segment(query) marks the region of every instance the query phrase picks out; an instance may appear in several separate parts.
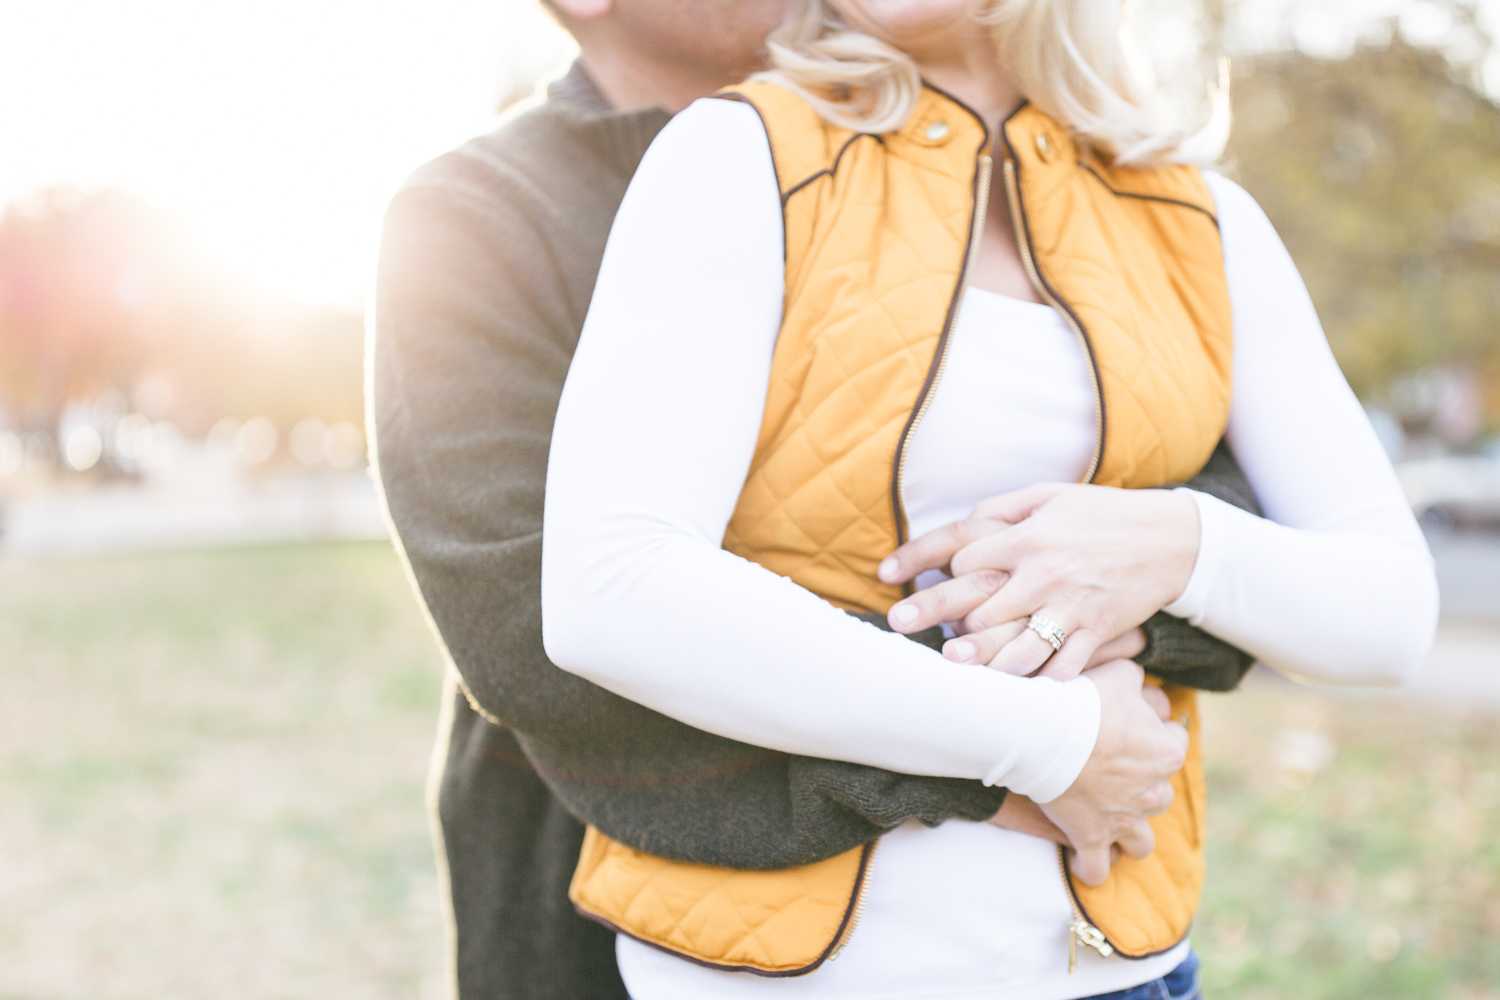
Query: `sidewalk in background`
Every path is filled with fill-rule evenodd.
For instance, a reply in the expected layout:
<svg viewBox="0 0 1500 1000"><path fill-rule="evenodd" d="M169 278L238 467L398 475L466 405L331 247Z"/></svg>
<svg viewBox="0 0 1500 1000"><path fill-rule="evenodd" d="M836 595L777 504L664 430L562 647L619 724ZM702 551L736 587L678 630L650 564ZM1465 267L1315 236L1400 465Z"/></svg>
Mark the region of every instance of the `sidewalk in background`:
<svg viewBox="0 0 1500 1000"><path fill-rule="evenodd" d="M29 559L84 556L142 550L334 539L384 539L388 536L373 483L365 471L316 470L251 479L230 474L196 476L184 481L109 484L92 489L37 491L12 498L6 505L0 533L0 557Z"/></svg>
<svg viewBox="0 0 1500 1000"><path fill-rule="evenodd" d="M1410 684L1389 693L1391 697L1409 696L1425 700L1456 704L1467 703L1477 708L1500 708L1500 618L1445 617L1440 623L1435 643L1422 670Z"/></svg>

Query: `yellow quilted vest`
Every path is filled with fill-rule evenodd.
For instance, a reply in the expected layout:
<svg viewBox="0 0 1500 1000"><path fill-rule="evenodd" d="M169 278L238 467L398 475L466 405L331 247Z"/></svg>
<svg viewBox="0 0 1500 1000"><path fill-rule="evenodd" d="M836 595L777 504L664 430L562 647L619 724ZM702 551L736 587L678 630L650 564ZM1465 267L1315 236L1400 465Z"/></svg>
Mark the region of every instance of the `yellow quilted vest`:
<svg viewBox="0 0 1500 1000"><path fill-rule="evenodd" d="M1225 429L1230 395L1231 318L1211 193L1194 167L1116 168L1079 150L1065 130L1029 105L1008 118L994 144L984 124L959 102L929 87L902 129L876 137L827 124L798 96L772 83L750 82L722 95L752 104L767 127L782 197L786 238L786 299L757 450L723 545L848 609L885 612L904 592L878 581L874 569L906 536L902 475L904 448L942 376L947 341L979 234L993 161L999 160L1024 260L1036 286L1073 326L1093 362L1099 434L1090 482L1144 489L1187 479L1202 467ZM699 963L775 976L807 974L836 952L854 931L875 844L789 871L741 871L670 861L627 848L590 826L569 894L580 912L608 926ZM1201 893L1204 785L1194 692L1166 685L1175 716L1189 725L1188 765L1174 778L1175 803L1152 822L1158 848L1145 860L1122 859L1099 888L1078 883L1059 862L1076 906L1071 940L1135 959L1165 951L1185 937Z"/></svg>

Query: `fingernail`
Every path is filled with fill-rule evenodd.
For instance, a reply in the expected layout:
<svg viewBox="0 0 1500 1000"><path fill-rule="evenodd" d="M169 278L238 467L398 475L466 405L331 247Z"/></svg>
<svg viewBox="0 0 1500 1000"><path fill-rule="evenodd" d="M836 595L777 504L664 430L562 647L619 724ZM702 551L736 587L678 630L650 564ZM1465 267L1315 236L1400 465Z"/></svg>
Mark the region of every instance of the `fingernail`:
<svg viewBox="0 0 1500 1000"><path fill-rule="evenodd" d="M953 659L961 663L967 663L972 661L975 655L975 648L969 642L958 642L949 647L952 654Z"/></svg>
<svg viewBox="0 0 1500 1000"><path fill-rule="evenodd" d="M891 609L890 616L898 625L909 625L915 622L919 613L917 608L909 604L899 603Z"/></svg>
<svg viewBox="0 0 1500 1000"><path fill-rule="evenodd" d="M894 581L900 565L894 556L887 558L880 563L877 570L877 574L883 582L894 582Z"/></svg>

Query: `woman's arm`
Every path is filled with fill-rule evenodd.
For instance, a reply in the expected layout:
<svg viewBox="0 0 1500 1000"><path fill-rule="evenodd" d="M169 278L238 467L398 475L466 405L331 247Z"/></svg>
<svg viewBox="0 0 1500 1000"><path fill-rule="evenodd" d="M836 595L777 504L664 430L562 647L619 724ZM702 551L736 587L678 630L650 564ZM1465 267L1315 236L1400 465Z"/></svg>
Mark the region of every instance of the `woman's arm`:
<svg viewBox="0 0 1500 1000"><path fill-rule="evenodd" d="M643 162L616 219L590 312L559 408L548 471L543 560L544 640L553 661L619 694L710 732L792 753L846 760L913 773L981 779L1048 801L1069 786L1089 756L1098 730L1099 700L1092 683L1018 679L960 663L852 618L785 579L720 548L758 436L784 290L780 204L765 135L752 108L727 102L699 102L668 125Z"/></svg>
<svg viewBox="0 0 1500 1000"><path fill-rule="evenodd" d="M374 305L369 394L381 487L409 571L464 687L444 783L445 819L466 823L501 773L507 788L530 764L569 811L633 848L693 863L740 868L787 868L833 857L913 817L931 825L953 818L980 821L994 816L1005 790L966 780L909 775L842 762L775 753L688 727L553 666L544 655L541 632L540 566L543 492L552 422L613 217L647 139L593 151L563 171L558 166L576 153L577 129L538 129L546 111L529 115L425 167L402 187L386 213ZM471 719L470 704L489 721Z"/></svg>
<svg viewBox="0 0 1500 1000"><path fill-rule="evenodd" d="M1202 530L1199 556L1186 590L1166 609L1243 648L1291 675L1331 683L1397 683L1415 672L1433 641L1439 599L1430 554L1385 454L1330 351L1304 284L1269 220L1243 189L1219 175L1207 174L1220 214L1235 326L1234 391L1227 436L1267 515L1263 520L1196 493Z"/></svg>
<svg viewBox="0 0 1500 1000"><path fill-rule="evenodd" d="M1047 662L1046 672L1066 677L1086 662L1092 644L1132 627L1160 606L1295 677L1332 683L1395 683L1414 672L1430 645L1436 621L1437 591L1430 556L1384 453L1332 356L1305 287L1273 228L1248 193L1213 173L1207 177L1217 201L1235 329L1234 388L1227 439L1265 513L1263 518L1197 491L1129 491L1072 484L1043 484L983 501L968 518L903 545L880 569L887 582L909 579L926 568L950 565L957 576L893 607L891 621L907 632L944 620L960 621L968 633L948 644L945 654L1024 674ZM1058 622L1071 636L1056 658L1042 639L1019 626L1033 612Z"/></svg>

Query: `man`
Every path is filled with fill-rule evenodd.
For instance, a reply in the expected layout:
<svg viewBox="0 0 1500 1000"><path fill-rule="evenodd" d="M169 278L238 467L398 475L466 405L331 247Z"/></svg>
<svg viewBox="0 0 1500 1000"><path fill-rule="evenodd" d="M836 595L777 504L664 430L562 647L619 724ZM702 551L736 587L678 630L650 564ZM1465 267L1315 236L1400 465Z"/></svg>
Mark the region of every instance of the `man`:
<svg viewBox="0 0 1500 1000"><path fill-rule="evenodd" d="M794 757L710 736L612 695L552 666L541 649L539 585L543 486L553 415L588 304L612 219L640 157L671 113L758 68L763 39L781 15L785 0L553 0L554 13L579 42L581 58L538 105L417 172L394 198L386 222L372 329L371 420L380 477L399 547L451 663L433 784L438 844L452 906L450 970L462 998L624 998L610 932L575 915L565 896L586 820L639 850L696 862L746 868L790 867L841 853L906 820L988 819L1001 808L1005 791L959 780L907 776L839 762ZM1157 623L1145 661L1194 661L1231 686L1247 664L1241 654L1172 622Z"/></svg>

